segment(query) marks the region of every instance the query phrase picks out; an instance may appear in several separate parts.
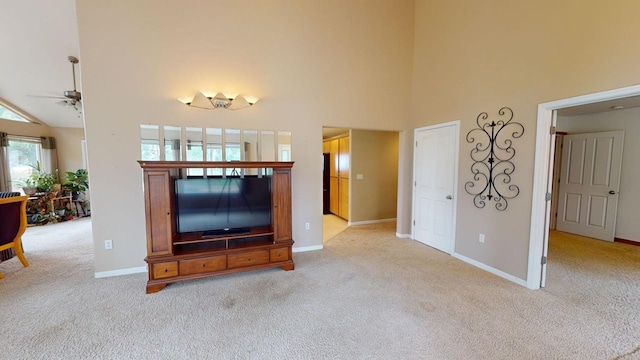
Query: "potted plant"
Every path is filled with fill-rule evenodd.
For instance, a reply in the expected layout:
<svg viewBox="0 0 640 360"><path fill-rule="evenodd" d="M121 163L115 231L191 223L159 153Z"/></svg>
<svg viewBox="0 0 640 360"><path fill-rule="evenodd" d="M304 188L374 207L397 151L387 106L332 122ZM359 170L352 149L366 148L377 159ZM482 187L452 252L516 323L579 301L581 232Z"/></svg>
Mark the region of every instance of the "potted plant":
<svg viewBox="0 0 640 360"><path fill-rule="evenodd" d="M65 206L62 206L56 209L57 216L64 217L66 214L68 210L69 209Z"/></svg>
<svg viewBox="0 0 640 360"><path fill-rule="evenodd" d="M31 188L35 187L37 189L36 192L49 192L56 183L58 183L58 170L55 171L55 175L48 172L42 169L41 165L38 161L35 166L32 166L33 169L30 175L25 179L23 181L27 190L23 189L27 195L33 195L34 193Z"/></svg>
<svg viewBox="0 0 640 360"><path fill-rule="evenodd" d="M47 210L43 208L38 212L35 214L31 215L31 219L33 224L40 225L44 225L48 223L55 223L60 222L61 218L57 213L53 212L47 212Z"/></svg>
<svg viewBox="0 0 640 360"><path fill-rule="evenodd" d="M66 172L67 180L63 185L72 195L73 199L77 200L79 193L86 191L88 187L88 173L86 169L79 169L74 172Z"/></svg>
<svg viewBox="0 0 640 360"><path fill-rule="evenodd" d="M22 188L25 194L31 196L37 193L38 189L37 188L37 184L36 180L35 180L30 177L28 177L21 182L22 184Z"/></svg>

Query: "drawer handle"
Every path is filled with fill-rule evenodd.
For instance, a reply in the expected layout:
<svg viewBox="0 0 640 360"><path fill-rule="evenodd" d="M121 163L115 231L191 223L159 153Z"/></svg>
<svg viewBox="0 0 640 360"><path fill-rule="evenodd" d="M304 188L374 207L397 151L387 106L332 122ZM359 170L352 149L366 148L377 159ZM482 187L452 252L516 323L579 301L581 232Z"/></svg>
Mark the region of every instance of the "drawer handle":
<svg viewBox="0 0 640 360"><path fill-rule="evenodd" d="M165 268L164 272L165 270L165 273L168 272L168 269Z"/></svg>
<svg viewBox="0 0 640 360"><path fill-rule="evenodd" d="M206 264L202 264L203 269L205 266L206 268Z"/></svg>

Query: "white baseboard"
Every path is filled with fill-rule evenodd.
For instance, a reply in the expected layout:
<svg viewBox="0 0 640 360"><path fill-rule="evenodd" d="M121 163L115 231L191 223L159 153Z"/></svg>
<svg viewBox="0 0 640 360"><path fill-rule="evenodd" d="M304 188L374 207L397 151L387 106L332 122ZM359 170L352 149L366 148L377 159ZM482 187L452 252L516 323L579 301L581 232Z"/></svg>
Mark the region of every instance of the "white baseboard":
<svg viewBox="0 0 640 360"><path fill-rule="evenodd" d="M502 271L489 266L454 252L452 256L458 259L477 267L493 274L500 277L513 282L524 287L527 287L527 281L521 279L509 274Z"/></svg>
<svg viewBox="0 0 640 360"><path fill-rule="evenodd" d="M393 222L397 220L396 218L388 218L388 219L368 220L368 221L348 222L348 225L351 226L363 225L388 222Z"/></svg>
<svg viewBox="0 0 640 360"><path fill-rule="evenodd" d="M94 277L97 278L102 278L118 276L133 274L140 273L144 273L148 271L148 270L147 266L144 266L140 267L130 268L115 270L99 272L94 273Z"/></svg>
<svg viewBox="0 0 640 360"><path fill-rule="evenodd" d="M403 234L396 232L396 237L400 238L404 238L411 239L411 234Z"/></svg>
<svg viewBox="0 0 640 360"><path fill-rule="evenodd" d="M315 245L317 246L298 247L294 247L292 248L292 252L296 253L301 252L313 251L317 250L321 250L323 249L323 245Z"/></svg>

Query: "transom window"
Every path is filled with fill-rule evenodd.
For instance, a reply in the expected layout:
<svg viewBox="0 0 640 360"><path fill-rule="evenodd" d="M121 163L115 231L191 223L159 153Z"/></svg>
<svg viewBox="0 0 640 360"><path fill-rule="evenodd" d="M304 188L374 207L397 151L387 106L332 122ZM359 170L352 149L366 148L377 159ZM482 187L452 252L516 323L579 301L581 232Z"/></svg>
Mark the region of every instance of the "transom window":
<svg viewBox="0 0 640 360"><path fill-rule="evenodd" d="M9 109L2 104L0 104L0 119L12 121L15 121L28 123L31 122L24 117Z"/></svg>

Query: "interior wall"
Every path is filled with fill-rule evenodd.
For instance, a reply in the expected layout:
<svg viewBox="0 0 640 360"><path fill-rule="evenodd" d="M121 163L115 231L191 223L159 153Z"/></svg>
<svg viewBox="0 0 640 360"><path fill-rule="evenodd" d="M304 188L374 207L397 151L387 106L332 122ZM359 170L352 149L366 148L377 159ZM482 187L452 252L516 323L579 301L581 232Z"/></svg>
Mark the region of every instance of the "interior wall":
<svg viewBox="0 0 640 360"><path fill-rule="evenodd" d="M74 172L79 169L83 168L82 157L82 150L81 141L84 140L84 129L80 128L55 128L51 128L51 135L56 139L56 143L58 159L58 166L61 182L65 182L65 172L69 171Z"/></svg>
<svg viewBox="0 0 640 360"><path fill-rule="evenodd" d="M350 222L357 222L390 219L397 217L398 155L398 143L399 137L397 132L372 131L364 130L351 130L351 159L350 180L351 184L350 197L351 211ZM357 178L358 174L362 174L362 179Z"/></svg>
<svg viewBox="0 0 640 360"><path fill-rule="evenodd" d="M276 129L292 131L292 154L295 164L292 171L293 227L294 249L322 247L322 177L317 155L322 151L322 125L327 119L341 127L397 131L406 129L409 122L413 39L413 0L292 1L278 0L251 1L196 0L186 6L182 0L152 1L77 1L82 67L83 107L92 187L92 215L96 273L143 266L146 253L144 205L139 156L139 125L145 123L186 126L233 128L238 124L247 129ZM233 91L262 98L254 107L236 111L194 109L183 105L176 98L194 94L198 90ZM113 250L104 250L105 239L113 239ZM304 230L304 222L310 223L310 230Z"/></svg>
<svg viewBox="0 0 640 360"><path fill-rule="evenodd" d="M46 136L51 136L51 128L44 124L39 124L27 123L5 120L0 119L0 132L5 132L11 135L17 135L37 137Z"/></svg>
<svg viewBox="0 0 640 360"><path fill-rule="evenodd" d="M628 45L635 42L640 26L636 15L640 9L640 3L633 0L617 0L613 2L592 2L544 0L532 2L508 2L493 0L479 2L459 0L416 0L415 35L411 127L415 128L455 120L461 120L460 152L455 253L519 279L526 280L531 212L537 105L544 102L633 85L640 82L640 69L637 65L640 48ZM520 187L520 196L510 201L506 211L498 211L491 204L479 210L464 189L465 182L472 180L470 152L473 145L466 141L466 134L476 126L476 116L485 111L494 119L502 106L509 106L515 113L514 121L524 124L524 136L514 141L515 156L513 160L516 167L511 183ZM486 234L485 243L478 242L479 233Z"/></svg>
<svg viewBox="0 0 640 360"><path fill-rule="evenodd" d="M557 122L557 130L572 134L621 130L625 131L623 150L622 165L618 203L618 208L615 232L615 237L640 242L640 225L637 220L637 215L640 211L640 190L637 185L640 174L640 164L635 154L640 154L640 108L634 108L586 115L566 117L559 116Z"/></svg>

